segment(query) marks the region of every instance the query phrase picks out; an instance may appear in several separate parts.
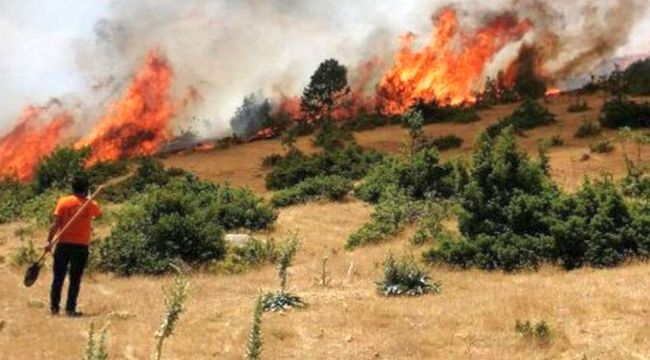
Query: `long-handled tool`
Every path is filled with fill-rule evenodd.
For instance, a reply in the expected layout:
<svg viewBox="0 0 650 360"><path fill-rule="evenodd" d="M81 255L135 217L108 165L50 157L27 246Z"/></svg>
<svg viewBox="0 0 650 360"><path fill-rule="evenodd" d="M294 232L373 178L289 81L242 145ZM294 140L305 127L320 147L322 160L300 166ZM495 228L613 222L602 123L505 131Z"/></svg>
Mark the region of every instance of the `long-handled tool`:
<svg viewBox="0 0 650 360"><path fill-rule="evenodd" d="M52 248L59 241L61 236L68 228L81 214L86 208L101 191L105 186L99 186L96 190L84 203L70 219L56 234L52 240ZM42 268L47 251L44 251L42 255L34 262L29 266L25 274L24 281L23 280L24 286L29 287L33 285L37 279L41 268Z"/></svg>

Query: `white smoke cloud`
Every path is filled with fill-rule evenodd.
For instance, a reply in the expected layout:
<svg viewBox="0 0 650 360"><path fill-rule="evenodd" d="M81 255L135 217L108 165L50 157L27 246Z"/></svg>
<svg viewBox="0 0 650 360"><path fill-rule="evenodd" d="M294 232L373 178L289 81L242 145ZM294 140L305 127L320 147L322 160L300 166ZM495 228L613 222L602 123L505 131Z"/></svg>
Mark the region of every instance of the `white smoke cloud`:
<svg viewBox="0 0 650 360"><path fill-rule="evenodd" d="M175 91L180 92L189 86L197 87L205 101L188 115L207 120L211 124L204 135L218 135L229 131L229 120L246 95L260 91L270 98L282 93L298 96L321 60L332 57L351 67L372 56L378 56L389 62L397 46L397 37L408 31L418 34L421 42L426 40L431 30L430 15L450 1L428 0L345 1L341 0L243 0L239 1L217 0L101 0L98 9L82 23L68 26L67 32L56 32L57 26L32 28L41 18L5 10L10 7L0 0L0 18L0 30L10 52L23 55L0 58L0 132L13 122L21 106L29 102L45 102L47 98L67 92L74 92L92 109L99 109L107 100L117 96L150 48L160 49L170 61L176 73ZM556 12L557 17L550 17L563 35L580 39L581 24L588 20L580 9L588 4L601 8L614 7L614 2L577 0L570 2L519 0L473 1L451 1L462 9L462 20L475 25L488 11L496 12L513 6L532 16L538 16L529 3L543 3ZM64 0L61 10L56 6L46 9L48 17L65 23L77 21L66 15L73 8L90 10L92 2L81 0ZM643 12L625 51L635 52L644 48L650 19ZM100 94L89 89L96 84L108 84ZM45 2L28 0L34 10ZM637 6L647 0L628 0ZM76 26L81 29L76 32L69 29ZM506 50L516 53L516 46Z"/></svg>

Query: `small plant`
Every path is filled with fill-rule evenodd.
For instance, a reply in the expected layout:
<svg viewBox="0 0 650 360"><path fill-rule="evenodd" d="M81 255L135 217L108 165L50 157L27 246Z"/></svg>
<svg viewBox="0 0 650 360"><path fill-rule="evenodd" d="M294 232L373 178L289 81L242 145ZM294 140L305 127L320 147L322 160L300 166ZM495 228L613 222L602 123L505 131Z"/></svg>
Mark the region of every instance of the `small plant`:
<svg viewBox="0 0 650 360"><path fill-rule="evenodd" d="M590 147L591 152L598 153L600 154L613 152L615 148L613 144L608 140L603 140L605 141L601 141L591 144Z"/></svg>
<svg viewBox="0 0 650 360"><path fill-rule="evenodd" d="M568 112L572 113L576 113L585 112L590 110L590 108L586 101L584 99L576 98L575 100L571 102L571 103L567 109Z"/></svg>
<svg viewBox="0 0 650 360"><path fill-rule="evenodd" d="M321 269L320 276L319 285L326 287L330 284L331 280L329 276L329 271L328 273L327 267L328 257L324 256L322 259L321 264Z"/></svg>
<svg viewBox="0 0 650 360"><path fill-rule="evenodd" d="M297 232L290 232L286 239L280 247L278 253L277 267L280 284L280 291L273 293L267 293L262 299L264 311L283 311L292 308L303 308L305 304L300 297L287 292L286 287L288 276L288 270L299 247L300 243Z"/></svg>
<svg viewBox="0 0 650 360"><path fill-rule="evenodd" d="M441 284L437 282L430 283L429 278L425 272L415 261L412 257L407 257L397 260L390 253L384 262L384 277L381 281L377 283L378 289L382 295L387 297L398 296L418 296L430 293L441 293Z"/></svg>
<svg viewBox="0 0 650 360"><path fill-rule="evenodd" d="M11 264L17 267L19 267L33 263L40 255L34 246L33 242L29 239L25 240L26 239L21 238L21 244L19 248L12 254L11 259Z"/></svg>
<svg viewBox="0 0 650 360"><path fill-rule="evenodd" d="M261 322L264 309L263 308L263 299L260 295L257 299L255 303L253 318L249 335L248 340L246 351L246 360L257 360L261 359L262 345Z"/></svg>
<svg viewBox="0 0 650 360"><path fill-rule="evenodd" d="M278 154L272 154L263 158L262 165L265 168L271 168L277 165L282 158L282 155Z"/></svg>
<svg viewBox="0 0 650 360"><path fill-rule="evenodd" d="M185 303L189 294L189 281L187 277L178 270L177 271L178 273L174 280L173 285L164 290L165 294L165 311L160 326L154 335L155 341L155 348L151 358L154 360L161 360L162 350L164 341L173 334L174 329L184 308Z"/></svg>
<svg viewBox="0 0 650 360"><path fill-rule="evenodd" d="M85 350L84 360L108 360L108 353L105 344L108 324L103 327L99 332L99 334L95 334L94 324L92 322L89 327L88 333L88 337Z"/></svg>
<svg viewBox="0 0 650 360"><path fill-rule="evenodd" d="M598 135L603 131L599 123L589 120L585 119L579 127L573 137L580 138L585 138Z"/></svg>
<svg viewBox="0 0 650 360"><path fill-rule="evenodd" d="M524 322L516 319L515 331L521 335L525 339L529 341L535 341L541 344L548 344L551 339L551 332L550 328L546 322L542 321L537 323L532 323L529 319Z"/></svg>

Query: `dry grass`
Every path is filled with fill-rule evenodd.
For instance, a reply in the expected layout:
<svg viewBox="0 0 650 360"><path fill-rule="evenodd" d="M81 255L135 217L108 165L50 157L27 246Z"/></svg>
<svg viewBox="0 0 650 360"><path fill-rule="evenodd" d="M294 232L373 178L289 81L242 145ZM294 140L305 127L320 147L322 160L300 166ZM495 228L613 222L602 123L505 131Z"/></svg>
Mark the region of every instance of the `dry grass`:
<svg viewBox="0 0 650 360"><path fill-rule="evenodd" d="M311 305L307 309L281 314L265 314L262 327L264 342L263 358L272 359L577 359L650 359L650 339L649 264L631 264L612 270L585 269L569 273L549 266L538 271L511 275L474 271L456 271L444 268L431 269L432 278L443 283L442 295L388 300L377 295L374 282L381 276L381 263L387 252L411 252L418 257L421 249L410 247L407 233L387 244L344 252L345 238L369 218L373 208L353 200L342 204L309 204L283 209L275 229L266 235L280 237L289 230L299 230L304 240L291 270L290 288ZM108 349L113 359L147 359L153 345L153 335L164 307L162 287L171 283L172 277L138 277L126 279L94 274L84 280L79 306L90 316L78 319L48 317L46 309L27 306L37 300L46 304L52 271L45 269L36 285L28 289L22 287L22 271L0 261L0 348L0 359L72 359L82 357L89 322L101 326L109 320ZM164 359L242 359L245 350L254 300L261 291L274 290L277 286L276 269L269 266L239 276L191 275L191 292L186 312L182 314L175 333L165 344ZM620 175L623 168L620 152L595 156L583 163L576 160L588 149L588 141L572 138L584 114L565 114L569 99L551 99L550 109L562 116L559 124L531 131L519 141L529 150L535 150L537 139L557 134L564 138L565 145L551 151L553 175L564 187L574 188L585 174L597 174L601 169ZM167 165L179 166L196 172L204 178L249 186L264 193L261 157L282 150L278 141L264 141L219 151L176 155L165 159ZM483 121L468 125L430 125L425 130L432 135L460 134L465 140L464 148L444 156L466 155L478 131L513 110L511 105L481 113ZM356 134L361 144L382 150L399 151L403 130L387 127ZM546 347L525 341L513 330L517 319L548 322L553 333L552 343ZM0 256L6 257L19 244L14 234L19 224L0 226ZM332 281L328 288L318 285L323 255L328 257L328 271ZM592 109L598 109L600 98L588 98ZM36 243L44 241L42 230L33 236ZM300 147L310 149L308 139L300 139ZM614 136L615 132L604 132L604 137ZM585 115L596 117L596 110Z"/></svg>
<svg viewBox="0 0 650 360"><path fill-rule="evenodd" d="M432 277L443 282L443 294L418 298L386 299L378 296L373 282L381 276L380 263L388 251L419 253L419 249L410 247L404 236L391 243L350 252L342 252L345 238L368 218L371 208L353 201L343 204L313 204L289 208L282 212L276 230L267 235L280 236L288 229L298 229L304 237L303 245L292 268L291 285L310 305L307 309L283 314L266 314L263 323L264 357L270 359L428 359L432 358L475 359L546 359L551 358L578 359L585 355L590 359L642 359L650 356L650 303L646 300L649 287L648 264L631 264L618 269L603 271L587 269L569 273L553 268L515 275L474 271L454 271L442 268L432 269ZM82 319L52 318L46 315L46 309L28 308L29 300L42 299L45 303L51 274L46 270L33 289L22 288L20 270L3 265L0 269L0 319L7 323L0 334L0 347L3 359L69 359L79 357L84 347L86 330L90 321L100 324L110 320L108 347L113 359L145 359L151 350L153 333L157 327L163 307L161 287L173 281L169 277L120 279L105 275L96 275L84 281L80 305L90 316ZM253 303L260 290L273 290L277 285L276 272L271 266L239 276L217 276L197 273L191 277L192 291L186 313L182 314L175 334L167 341L164 359L242 359ZM524 341L514 330L515 319L546 320L554 333L551 345L545 347ZM334 282L328 289L319 286L317 280L323 253L329 257L328 269ZM110 314L115 312L136 314L125 319ZM7 242L0 249L6 254L12 242ZM346 276L352 261L354 265L351 277Z"/></svg>

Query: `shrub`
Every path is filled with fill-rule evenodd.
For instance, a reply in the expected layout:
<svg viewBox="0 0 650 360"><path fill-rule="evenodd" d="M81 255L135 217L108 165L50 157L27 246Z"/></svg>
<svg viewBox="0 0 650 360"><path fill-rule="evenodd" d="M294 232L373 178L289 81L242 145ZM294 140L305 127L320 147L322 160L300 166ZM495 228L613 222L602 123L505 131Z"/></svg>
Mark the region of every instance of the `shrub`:
<svg viewBox="0 0 650 360"><path fill-rule="evenodd" d="M362 245L379 243L384 241L400 232L406 222L412 221L420 210L420 205L411 201L405 194L392 187L392 196L385 197L377 206L372 216L370 221L365 224L356 232L350 235L346 243L346 249L352 249Z"/></svg>
<svg viewBox="0 0 650 360"><path fill-rule="evenodd" d="M282 160L282 156L278 154L272 154L263 158L262 165L265 168L271 168L275 166Z"/></svg>
<svg viewBox="0 0 650 360"><path fill-rule="evenodd" d="M424 124L441 123L458 123L465 124L475 122L481 119L480 118L475 107L466 104L454 105L442 105L435 99L430 102L426 102L422 100L418 101L412 108L413 110L421 112L424 118Z"/></svg>
<svg viewBox="0 0 650 360"><path fill-rule="evenodd" d="M576 194L562 196L553 205L553 216L549 218L550 228L550 234L554 237L556 252L563 266L568 269L572 269L587 265L598 267L606 267L618 265L628 256L633 256L639 252L639 238L635 238L635 220L632 215L622 196L617 192L613 183L608 180L602 180L593 184L587 181Z"/></svg>
<svg viewBox="0 0 650 360"><path fill-rule="evenodd" d="M571 113L577 113L589 111L591 109L585 100L582 100L578 98L574 101L568 106L567 111Z"/></svg>
<svg viewBox="0 0 650 360"><path fill-rule="evenodd" d="M564 142L563 138L559 135L553 135L552 137L548 138L539 139L538 144L540 146L543 148L547 149L553 147L563 146Z"/></svg>
<svg viewBox="0 0 650 360"><path fill-rule="evenodd" d="M404 257L398 260L395 259L391 253L385 260L383 266L384 275L382 280L377 283L378 289L381 294L386 297L401 296L418 296L430 293L441 293L441 284L437 282L431 283L429 278L425 271L418 265L412 257Z"/></svg>
<svg viewBox="0 0 650 360"><path fill-rule="evenodd" d="M362 200L375 203L385 194L388 188L394 188L407 194L412 199L423 199L428 197L447 198L453 195L455 184L455 165L451 163L439 164L439 153L435 148L420 150L409 160L405 159L389 158L373 168L369 173L362 184L355 190L355 194Z"/></svg>
<svg viewBox="0 0 650 360"><path fill-rule="evenodd" d="M384 115L380 113L373 113L362 109L356 117L347 121L345 121L342 125L343 130L356 131L361 131L370 130L379 127L387 125L395 122L395 120L390 117Z"/></svg>
<svg viewBox="0 0 650 360"><path fill-rule="evenodd" d="M443 220L449 217L452 212L451 207L449 203L442 203L431 201L426 201L422 206L421 213L418 220L418 227L411 241L414 245L422 245L425 243L449 237L451 234L443 227Z"/></svg>
<svg viewBox="0 0 650 360"><path fill-rule="evenodd" d="M58 199L62 196L69 194L69 190L65 192L55 188L51 188L26 200L22 207L21 218L25 220L31 220L40 226L47 226L51 221Z"/></svg>
<svg viewBox="0 0 650 360"><path fill-rule="evenodd" d="M637 128L650 126L650 103L639 103L619 97L616 97L605 102L601 110L599 120L601 125L606 128L613 129L617 129L623 127Z"/></svg>
<svg viewBox="0 0 650 360"><path fill-rule="evenodd" d="M628 89L631 94L644 96L646 95L650 95L650 58L638 61L629 66L624 72L623 76L628 87Z"/></svg>
<svg viewBox="0 0 650 360"><path fill-rule="evenodd" d="M300 203L322 199L328 199L332 201L341 201L352 189L352 185L350 181L340 176L331 176L327 177L318 177L310 178L292 187L280 191L274 194L271 202L276 206L282 207Z"/></svg>
<svg viewBox="0 0 650 360"><path fill-rule="evenodd" d="M339 148L343 148L354 140L352 133L345 128L341 127L333 122L334 121L329 118L323 120L314 140L314 145L327 150L331 150Z"/></svg>
<svg viewBox="0 0 650 360"><path fill-rule="evenodd" d="M615 148L613 144L608 140L604 140L591 144L590 147L591 152L598 153L608 153L613 152Z"/></svg>
<svg viewBox="0 0 650 360"><path fill-rule="evenodd" d="M463 143L463 139L455 135L450 135L446 136L437 137L430 142L430 145L436 147L440 151L444 151L452 149L460 148Z"/></svg>
<svg viewBox="0 0 650 360"><path fill-rule="evenodd" d="M585 119L579 127L573 137L580 138L585 138L593 136L598 135L602 132L602 130L599 124L595 122Z"/></svg>
<svg viewBox="0 0 650 360"><path fill-rule="evenodd" d="M10 178L6 178L0 181L0 224L10 222L18 219L23 211L24 204L34 196L34 192L32 186L22 183L16 179Z"/></svg>
<svg viewBox="0 0 650 360"><path fill-rule="evenodd" d="M277 256L277 251L276 246L273 240L264 241L253 238L241 246L229 246L228 252L223 261L217 262L212 270L229 274L234 274L241 273L251 267L259 266L267 262L273 263Z"/></svg>
<svg viewBox="0 0 650 360"><path fill-rule="evenodd" d="M542 344L547 344L551 339L551 332L550 328L546 322L542 321L537 323L533 323L529 320L523 322L519 320L516 320L515 331L521 335L525 340L533 340L538 342Z"/></svg>
<svg viewBox="0 0 650 360"><path fill-rule="evenodd" d="M265 180L267 188L273 190L281 190L295 185L309 178L321 176L325 176L338 175L350 179L358 179L364 176L372 166L380 161L383 157L377 152L364 150L355 145L351 145L343 149L331 149L315 155L308 156L296 149L289 151L286 156L281 159L266 176Z"/></svg>
<svg viewBox="0 0 650 360"><path fill-rule="evenodd" d="M169 169L165 169L162 163L152 158L147 157L138 159L138 168L135 174L125 180L113 185L107 187L99 197L114 202L123 202L134 196L143 192L149 186L165 186L171 179L189 174L183 170L173 168Z"/></svg>
<svg viewBox="0 0 650 360"><path fill-rule="evenodd" d="M43 158L36 167L35 178L35 188L37 193L41 193L52 187L64 187L69 185L73 176L83 171L84 164L92 151L90 147L85 147L81 149L75 149L72 147L63 147L55 149L50 155Z"/></svg>
<svg viewBox="0 0 650 360"><path fill-rule="evenodd" d="M506 119L507 123L512 125L518 131L529 130L537 127L551 124L555 122L555 115L550 112L547 108L541 105L536 101L529 98L526 98L522 104Z"/></svg>
<svg viewBox="0 0 650 360"><path fill-rule="evenodd" d="M100 243L100 269L126 275L143 273L156 274L167 271L169 263L180 260L191 265L198 265L223 258L226 249L223 237L223 229L247 228L253 230L265 228L276 219L277 215L269 205L264 203L247 189L236 189L200 181L192 177L189 176L173 180L163 187L152 187L125 205L117 215L117 221L109 236Z"/></svg>
<svg viewBox="0 0 650 360"><path fill-rule="evenodd" d="M39 251L37 251L32 241L28 239L26 240L21 237L21 244L19 248L15 250L12 254L10 260L12 265L18 267L29 265L36 261L40 255Z"/></svg>

